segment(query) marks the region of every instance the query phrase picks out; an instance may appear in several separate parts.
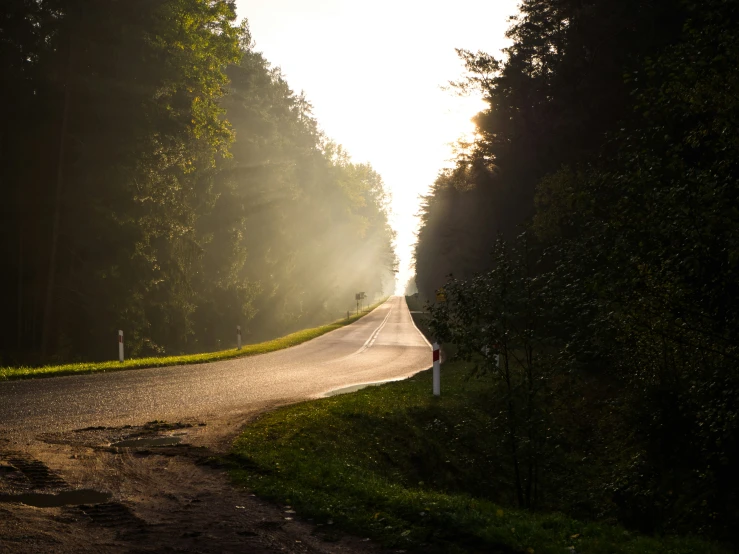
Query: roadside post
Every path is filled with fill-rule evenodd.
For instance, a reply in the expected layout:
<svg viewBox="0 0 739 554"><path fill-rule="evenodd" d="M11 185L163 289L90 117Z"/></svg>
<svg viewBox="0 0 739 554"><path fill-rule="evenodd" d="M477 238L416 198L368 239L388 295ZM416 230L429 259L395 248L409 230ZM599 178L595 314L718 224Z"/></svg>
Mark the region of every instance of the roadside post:
<svg viewBox="0 0 739 554"><path fill-rule="evenodd" d="M440 396L440 347L437 341L433 342L433 396ZM436 301L440 303L446 302L446 296L444 288L441 288L436 290Z"/></svg>
<svg viewBox="0 0 739 554"><path fill-rule="evenodd" d="M434 341L433 348L433 396L440 396L440 347L438 343Z"/></svg>
<svg viewBox="0 0 739 554"><path fill-rule="evenodd" d="M237 350L240 350L241 348L241 329L240 325L237 325L236 331L237 337Z"/></svg>
<svg viewBox="0 0 739 554"><path fill-rule="evenodd" d="M124 349L123 334L123 330L119 330L118 333L118 344L119 358L119 362L123 363L124 361Z"/></svg>

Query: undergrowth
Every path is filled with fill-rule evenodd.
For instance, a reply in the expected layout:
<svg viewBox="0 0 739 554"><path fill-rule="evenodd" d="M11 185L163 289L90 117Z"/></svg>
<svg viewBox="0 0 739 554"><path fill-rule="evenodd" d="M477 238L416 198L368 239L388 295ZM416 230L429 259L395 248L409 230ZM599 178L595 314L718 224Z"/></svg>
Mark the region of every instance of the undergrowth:
<svg viewBox="0 0 739 554"><path fill-rule="evenodd" d="M237 482L261 496L294 508L300 515L314 519L324 530L337 528L376 539L391 547L435 552L644 553L724 553L722 547L691 538L641 536L616 525L579 521L558 513L540 513L507 508L508 471L501 465L495 451L497 442L490 431L495 425L489 407L490 384L483 379L469 379L469 369L462 363L446 363L442 371L442 397L431 396L431 372L423 372L407 380L283 408L265 415L249 426L234 443L232 475Z"/></svg>

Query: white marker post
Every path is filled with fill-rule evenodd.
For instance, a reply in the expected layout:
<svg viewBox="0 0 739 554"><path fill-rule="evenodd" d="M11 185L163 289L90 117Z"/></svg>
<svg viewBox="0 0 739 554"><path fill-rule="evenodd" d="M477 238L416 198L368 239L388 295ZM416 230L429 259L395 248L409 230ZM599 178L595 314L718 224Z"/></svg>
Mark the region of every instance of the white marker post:
<svg viewBox="0 0 739 554"><path fill-rule="evenodd" d="M440 350L439 344L435 342L433 345L433 396L440 396Z"/></svg>
<svg viewBox="0 0 739 554"><path fill-rule="evenodd" d="M118 336L118 342L119 358L119 362L123 363L124 361L124 346L123 331L119 329Z"/></svg>
<svg viewBox="0 0 739 554"><path fill-rule="evenodd" d="M237 337L237 350L240 350L241 348L241 329L240 325L237 325L237 331L236 329Z"/></svg>

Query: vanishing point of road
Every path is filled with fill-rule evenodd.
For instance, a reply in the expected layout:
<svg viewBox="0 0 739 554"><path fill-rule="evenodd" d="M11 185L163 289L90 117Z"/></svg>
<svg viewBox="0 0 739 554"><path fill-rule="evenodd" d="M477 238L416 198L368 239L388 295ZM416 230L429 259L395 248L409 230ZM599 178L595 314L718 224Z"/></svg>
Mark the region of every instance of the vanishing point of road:
<svg viewBox="0 0 739 554"><path fill-rule="evenodd" d="M95 426L136 425L153 420L208 419L259 411L274 406L322 396L331 391L360 384L405 378L430 367L431 347L414 325L404 297L391 297L387 302L356 322L300 345L272 353L204 364L120 371L116 372L15 381L0 383L0 436L30 435L43 431L64 431Z"/></svg>

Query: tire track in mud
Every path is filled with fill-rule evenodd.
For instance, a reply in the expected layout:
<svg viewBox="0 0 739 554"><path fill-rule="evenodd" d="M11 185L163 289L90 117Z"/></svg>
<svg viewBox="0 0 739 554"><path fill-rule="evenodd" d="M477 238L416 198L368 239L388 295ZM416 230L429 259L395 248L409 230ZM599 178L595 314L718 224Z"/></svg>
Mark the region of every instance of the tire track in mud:
<svg viewBox="0 0 739 554"><path fill-rule="evenodd" d="M0 453L0 459L19 472L26 478L28 484L32 490L41 490L69 488L69 484L59 475L42 462L25 454L18 452L10 452L6 453Z"/></svg>
<svg viewBox="0 0 739 554"><path fill-rule="evenodd" d="M70 508L68 511L86 517L91 522L101 526L106 527L145 529L148 525L145 521L137 516L126 505L116 502L110 502L92 505L81 505Z"/></svg>
<svg viewBox="0 0 739 554"><path fill-rule="evenodd" d="M40 552L57 552L61 554L110 554L166 552L236 553L267 554L279 551L295 554L373 554L387 551L362 539L341 534L326 534L324 529L298 517L289 508L260 500L246 490L232 486L223 449L215 449L200 437L210 427L196 421L171 423L153 421L139 426L91 427L59 433L43 433L27 444L11 443L0 437L0 496L17 498L0 502L0 552L11 554L36 554ZM57 501L75 497L76 501L31 508L27 502L41 496ZM78 495L87 492L108 495L103 500L80 500ZM182 443L160 446L157 441L165 437L181 437Z"/></svg>
<svg viewBox="0 0 739 554"><path fill-rule="evenodd" d="M8 495L0 495L6 505L15 502L33 506L35 498L41 497L44 501L76 490L67 481L41 461L25 453L9 451L4 453L0 452L0 459L8 469L0 474L0 480L5 473L6 482L8 476L14 474L16 478L11 480L10 484L13 489L22 488L26 494ZM133 531L142 531L146 529L147 523L132 512L130 508L118 502L105 502L94 504L66 505L64 510L69 515L102 527L114 527L128 532ZM27 494L30 491L43 493L41 494ZM59 494L43 494L54 491ZM23 479L18 479L18 474L22 475ZM42 503L38 506L44 507Z"/></svg>

